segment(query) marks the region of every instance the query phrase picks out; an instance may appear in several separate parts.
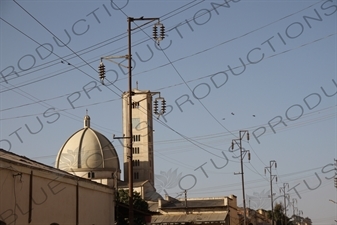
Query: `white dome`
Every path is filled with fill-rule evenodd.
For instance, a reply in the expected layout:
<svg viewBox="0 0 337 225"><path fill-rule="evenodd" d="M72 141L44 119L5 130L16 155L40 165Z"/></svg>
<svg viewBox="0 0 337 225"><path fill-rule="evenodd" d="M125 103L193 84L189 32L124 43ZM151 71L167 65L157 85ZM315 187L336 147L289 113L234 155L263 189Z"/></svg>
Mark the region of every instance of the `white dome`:
<svg viewBox="0 0 337 225"><path fill-rule="evenodd" d="M111 143L105 136L98 132L90 128L90 118L87 114L84 119L84 128L74 133L64 144L60 150L56 159L55 167L62 170L74 173L81 172L107 171L120 173L120 169L119 160L117 153L114 147Z"/></svg>

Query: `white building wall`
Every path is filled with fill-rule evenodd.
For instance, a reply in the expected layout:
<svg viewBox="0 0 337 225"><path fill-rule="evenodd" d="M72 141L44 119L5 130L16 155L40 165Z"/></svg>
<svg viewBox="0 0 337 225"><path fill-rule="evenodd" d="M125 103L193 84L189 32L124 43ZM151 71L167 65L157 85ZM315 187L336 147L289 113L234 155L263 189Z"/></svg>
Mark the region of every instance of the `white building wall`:
<svg viewBox="0 0 337 225"><path fill-rule="evenodd" d="M33 166L26 159L26 163L11 162L6 159L0 158L0 220L3 221L8 225L12 224L23 225L48 225L52 223L56 223L62 225L68 224L75 225L93 225L114 224L114 190L106 186L84 179L74 176L52 168L46 170L47 167L38 168Z"/></svg>

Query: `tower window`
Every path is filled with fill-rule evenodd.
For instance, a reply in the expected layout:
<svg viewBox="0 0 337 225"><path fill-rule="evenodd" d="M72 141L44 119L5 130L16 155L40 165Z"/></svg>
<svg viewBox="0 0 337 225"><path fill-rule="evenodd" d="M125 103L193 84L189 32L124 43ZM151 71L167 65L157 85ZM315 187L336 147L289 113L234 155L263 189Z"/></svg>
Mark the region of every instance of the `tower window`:
<svg viewBox="0 0 337 225"><path fill-rule="evenodd" d="M134 179L139 179L139 172L134 172Z"/></svg>
<svg viewBox="0 0 337 225"><path fill-rule="evenodd" d="M133 135L133 142L139 142L140 140L140 135Z"/></svg>
<svg viewBox="0 0 337 225"><path fill-rule="evenodd" d="M139 154L139 147L133 147L133 154Z"/></svg>
<svg viewBox="0 0 337 225"><path fill-rule="evenodd" d="M140 164L140 160L133 160L133 164L132 162L133 166L139 166Z"/></svg>
<svg viewBox="0 0 337 225"><path fill-rule="evenodd" d="M132 104L132 108L139 108L139 102L133 102Z"/></svg>

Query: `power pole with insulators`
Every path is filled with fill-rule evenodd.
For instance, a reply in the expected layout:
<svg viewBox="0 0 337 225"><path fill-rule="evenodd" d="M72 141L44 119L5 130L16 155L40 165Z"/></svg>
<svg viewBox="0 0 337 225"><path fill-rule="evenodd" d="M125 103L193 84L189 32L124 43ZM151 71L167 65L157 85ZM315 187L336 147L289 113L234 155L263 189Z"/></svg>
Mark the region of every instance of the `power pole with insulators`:
<svg viewBox="0 0 337 225"><path fill-rule="evenodd" d="M124 56L115 56L101 57L101 61L99 65L99 76L102 84L104 85L105 73L105 66L103 63L103 59L109 60L113 62L112 59L120 58L124 58L128 60L128 65L124 66L118 62L117 64L124 67L128 68L128 98L127 103L128 103L127 136L125 137L127 144L128 170L128 175L129 197L129 225L133 225L134 223L133 195L133 164L133 152L132 154L133 146L133 136L132 113L132 98L133 94L132 87L132 54L131 47L132 49L131 36L133 31L155 21L158 21L153 26L153 39L159 46L159 42L165 38L165 29L164 25L160 23L160 18L147 18L141 17L139 18L127 17L128 29L127 27L128 39L128 54ZM141 21L145 23L138 25L136 23L134 28L132 28L132 23L135 23L135 21ZM157 31L159 26L160 31L159 36Z"/></svg>
<svg viewBox="0 0 337 225"><path fill-rule="evenodd" d="M283 187L280 188L280 192L282 193L283 191L284 203L284 225L288 224L286 222L286 213L287 209L286 202L287 197L288 197L290 196L286 194L286 188L287 186L289 191L289 184L287 183L283 183Z"/></svg>
<svg viewBox="0 0 337 225"><path fill-rule="evenodd" d="M271 160L270 162L270 166L269 167L265 167L265 175L267 170L268 171L270 175L270 186L271 196L270 194L271 200L271 204L272 220L272 225L274 225L274 215L273 198L273 193L272 182L275 177L277 183L277 176L272 174L272 169L275 165L275 168L277 168L277 164L275 160Z"/></svg>
<svg viewBox="0 0 337 225"><path fill-rule="evenodd" d="M250 154L249 150L243 150L242 145L242 140L245 135L246 135L248 142L249 140L249 134L248 130L240 130L239 133L239 139L233 139L232 142L232 151L234 148L234 143L239 147L240 153L241 171L242 172L236 173L233 174L236 175L241 174L242 184L243 201L244 213L243 211L244 220L244 224L242 225L246 225L246 207L245 196L244 179L243 164L243 160L245 156L246 153L248 153L248 160L250 160Z"/></svg>
<svg viewBox="0 0 337 225"><path fill-rule="evenodd" d="M184 195L185 199L185 210L186 214L188 214L188 210L187 201L187 190L184 190L185 197Z"/></svg>
<svg viewBox="0 0 337 225"><path fill-rule="evenodd" d="M293 198L291 203L292 205L293 212L293 216L295 216L295 212L296 206L295 208L295 203L297 203L297 199L295 198Z"/></svg>

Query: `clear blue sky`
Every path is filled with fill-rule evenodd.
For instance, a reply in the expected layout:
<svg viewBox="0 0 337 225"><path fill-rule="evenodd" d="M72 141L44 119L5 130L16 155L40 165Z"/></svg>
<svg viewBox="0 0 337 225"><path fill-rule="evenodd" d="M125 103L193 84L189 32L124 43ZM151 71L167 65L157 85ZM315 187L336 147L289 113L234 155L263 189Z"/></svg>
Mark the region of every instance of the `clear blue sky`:
<svg viewBox="0 0 337 225"><path fill-rule="evenodd" d="M188 188L188 197L224 196L232 194L238 196L238 204L242 205L241 176L233 174L240 171L239 151L229 151L232 140L237 139L240 130L249 130L250 142L243 141L243 147L251 152L251 162L246 155L244 159L245 187L247 207L270 209L270 193L269 172L265 173L265 167L269 167L271 159L277 161L277 168L272 167L272 175L277 175L279 181L273 180L273 190L279 202L281 198L280 188L287 183L286 193L296 200L295 206L316 224L332 225L337 217L337 205L328 199L337 201L336 191L333 181L337 142L336 104L337 100L337 0L317 1L230 1L227 5L222 1L125 1L16 1L1 0L0 5L0 88L1 92L0 121L0 147L49 165L53 166L59 149L69 136L83 127L83 119L87 109L92 120L92 127L111 139L113 134L122 135L121 93L128 89L126 69L106 60L107 77L114 85L100 86L97 70L101 56L122 56L127 54L127 17L159 17L166 28L166 37L159 47L150 39L152 35L152 25L136 29L132 34L132 53L134 61L133 86L143 90L160 91L168 105L167 114L154 122L156 185L161 194L167 193L175 197ZM116 139L113 143L122 161L122 147ZM144 23L136 21L134 28ZM293 214L291 206L287 214Z"/></svg>

